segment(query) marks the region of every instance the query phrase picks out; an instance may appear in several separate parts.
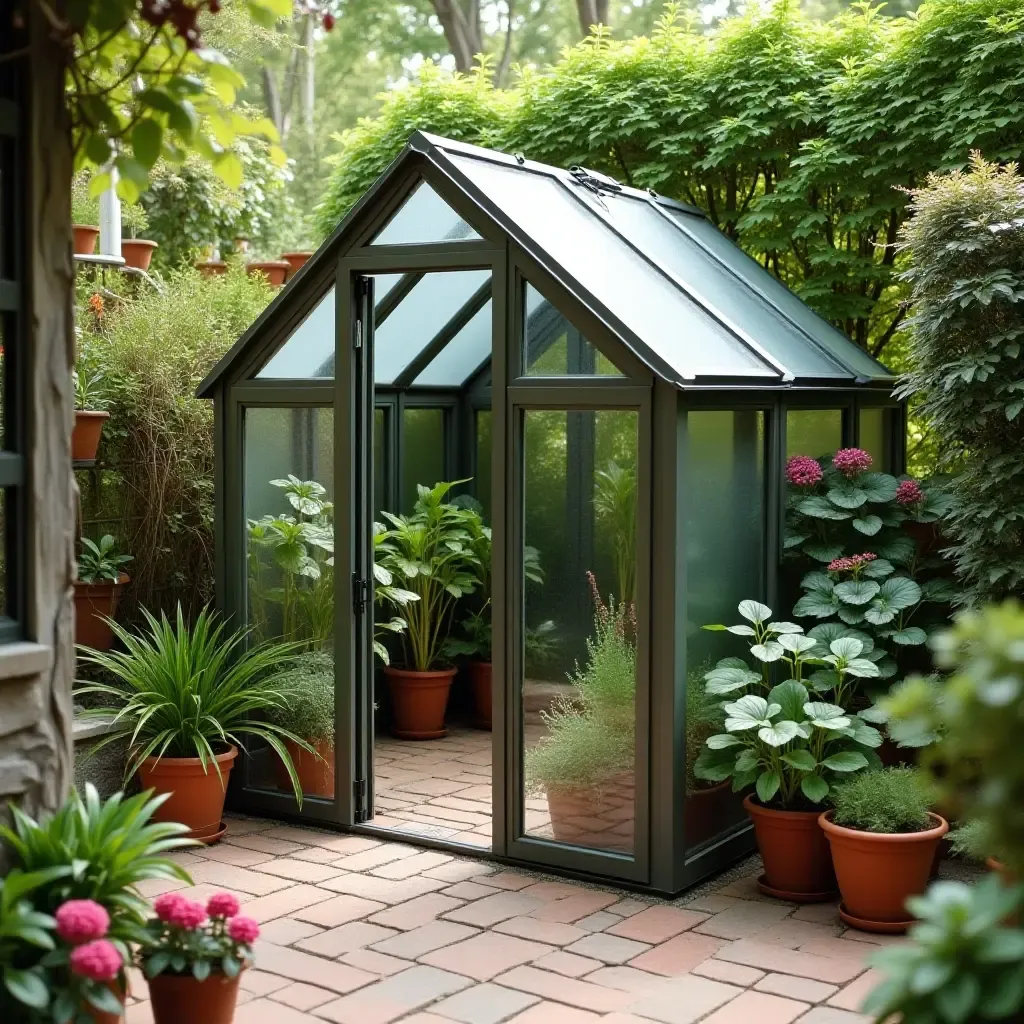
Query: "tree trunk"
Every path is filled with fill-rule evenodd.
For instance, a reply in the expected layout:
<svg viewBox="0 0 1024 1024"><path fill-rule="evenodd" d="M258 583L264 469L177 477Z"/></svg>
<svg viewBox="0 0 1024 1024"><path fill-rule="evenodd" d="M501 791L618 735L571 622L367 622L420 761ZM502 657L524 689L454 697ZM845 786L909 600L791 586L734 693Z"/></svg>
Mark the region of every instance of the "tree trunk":
<svg viewBox="0 0 1024 1024"><path fill-rule="evenodd" d="M599 24L608 25L608 0L576 0L578 14L581 33L585 36L591 34L593 27Z"/></svg>
<svg viewBox="0 0 1024 1024"><path fill-rule="evenodd" d="M472 70L475 56L483 51L481 26L478 5L472 1L465 11L460 4L460 0L432 0L435 11L443 30L450 51L454 59L457 71L466 72Z"/></svg>
<svg viewBox="0 0 1024 1024"><path fill-rule="evenodd" d="M315 139L315 52L314 19L312 14L306 14L302 30L303 62L303 75L301 95L301 108L303 124L310 146L313 146Z"/></svg>

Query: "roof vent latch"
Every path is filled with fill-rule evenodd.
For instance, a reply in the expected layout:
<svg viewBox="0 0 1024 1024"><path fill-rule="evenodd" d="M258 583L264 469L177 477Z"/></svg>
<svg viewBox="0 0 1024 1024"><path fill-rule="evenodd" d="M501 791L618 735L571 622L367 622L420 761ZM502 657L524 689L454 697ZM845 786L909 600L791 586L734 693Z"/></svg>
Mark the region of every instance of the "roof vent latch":
<svg viewBox="0 0 1024 1024"><path fill-rule="evenodd" d="M618 193L622 191L622 185L610 177L599 172L578 165L574 165L569 168L569 172L576 182L599 196L610 193Z"/></svg>

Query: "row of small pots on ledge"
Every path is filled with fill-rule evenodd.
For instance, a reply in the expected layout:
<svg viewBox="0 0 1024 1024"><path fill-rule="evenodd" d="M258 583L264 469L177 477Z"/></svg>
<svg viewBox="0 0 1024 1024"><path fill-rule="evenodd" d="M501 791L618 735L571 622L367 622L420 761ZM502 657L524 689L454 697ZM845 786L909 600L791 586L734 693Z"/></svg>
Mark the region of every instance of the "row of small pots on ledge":
<svg viewBox="0 0 1024 1024"><path fill-rule="evenodd" d="M308 260L312 255L311 251L282 253L280 260L253 261L246 264L246 269L250 275L261 274L266 277L271 287L277 288L285 284ZM225 273L228 265L226 261L208 259L195 264L196 268L205 276L213 276Z"/></svg>
<svg viewBox="0 0 1024 1024"><path fill-rule="evenodd" d="M159 246L154 240L130 238L121 238L121 252L126 266L147 271L151 263L153 251ZM98 226L84 225L73 225L73 247L75 255L91 255L94 251L100 231Z"/></svg>

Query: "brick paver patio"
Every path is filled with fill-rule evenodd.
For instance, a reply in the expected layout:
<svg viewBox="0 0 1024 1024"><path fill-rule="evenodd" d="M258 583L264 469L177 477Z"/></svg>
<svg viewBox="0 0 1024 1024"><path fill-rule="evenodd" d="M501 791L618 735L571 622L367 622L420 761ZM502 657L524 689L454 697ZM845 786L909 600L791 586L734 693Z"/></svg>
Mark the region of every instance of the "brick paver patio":
<svg viewBox="0 0 1024 1024"><path fill-rule="evenodd" d="M231 819L228 837L217 846L177 855L197 883L189 895L202 899L224 888L242 896L244 911L262 923L256 967L244 973L237 1024L494 1024L696 1024L854 1024L870 1020L856 1011L877 978L864 962L868 953L903 940L845 930L833 905L796 906L760 897L750 874L668 902L405 845L245 819ZM130 1004L126 1024L152 1024L149 1003L141 999ZM176 886L146 882L149 897ZM145 981L135 977L132 992L145 996Z"/></svg>

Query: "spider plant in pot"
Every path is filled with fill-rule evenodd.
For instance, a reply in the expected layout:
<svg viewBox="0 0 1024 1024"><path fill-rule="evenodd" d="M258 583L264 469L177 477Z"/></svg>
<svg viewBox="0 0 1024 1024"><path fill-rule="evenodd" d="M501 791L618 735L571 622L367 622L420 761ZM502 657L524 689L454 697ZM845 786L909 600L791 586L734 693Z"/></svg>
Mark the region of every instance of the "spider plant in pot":
<svg viewBox="0 0 1024 1024"><path fill-rule="evenodd" d="M113 639L110 622L115 613L120 595L130 578L120 568L133 559L131 555L119 553L112 535L104 535L97 543L83 536L78 561L78 575L74 585L75 635L77 643L96 650L109 650Z"/></svg>
<svg viewBox="0 0 1024 1024"><path fill-rule="evenodd" d="M446 734L445 715L450 689L457 669L446 666L444 647L456 603L464 596L473 593L478 583L479 565L471 544L470 522L477 514L446 500L454 483L440 482L431 489L419 484L417 501L410 516L382 513L392 527L375 539L376 579L382 570L401 591L414 594L417 599L394 605L395 614L404 624L401 667L389 663L383 670L389 685L394 733L398 738L418 740L440 738Z"/></svg>
<svg viewBox="0 0 1024 1024"><path fill-rule="evenodd" d="M104 424L111 417L106 408L109 402L107 389L102 374L90 373L83 368L72 372L75 403L75 418L71 441L71 457L74 462L95 462Z"/></svg>
<svg viewBox="0 0 1024 1024"><path fill-rule="evenodd" d="M832 795L833 809L821 814L820 823L829 842L841 896L840 917L849 926L869 932L902 933L913 923L904 906L908 898L924 894L941 840L950 827L944 818L930 811L931 793L918 769L906 767L863 773L836 787Z"/></svg>
<svg viewBox="0 0 1024 1024"><path fill-rule="evenodd" d="M222 816L227 781L243 735L262 742L283 762L300 808L303 794L286 740L312 754L311 744L279 725L254 717L285 705L282 677L295 666L300 644L269 643L249 646L247 629L230 633L207 608L189 626L179 603L173 624L163 613L159 620L145 610L146 630L136 635L112 622L111 626L124 651L102 652L79 648L84 662L103 670L112 683L92 682L78 692L106 696L109 706L84 711L85 717L112 719L113 731L97 744L96 751L109 743L126 741L129 749L126 778L138 775L142 787L171 795L157 812L156 819L187 824L190 837L209 843L218 840L226 831Z"/></svg>

